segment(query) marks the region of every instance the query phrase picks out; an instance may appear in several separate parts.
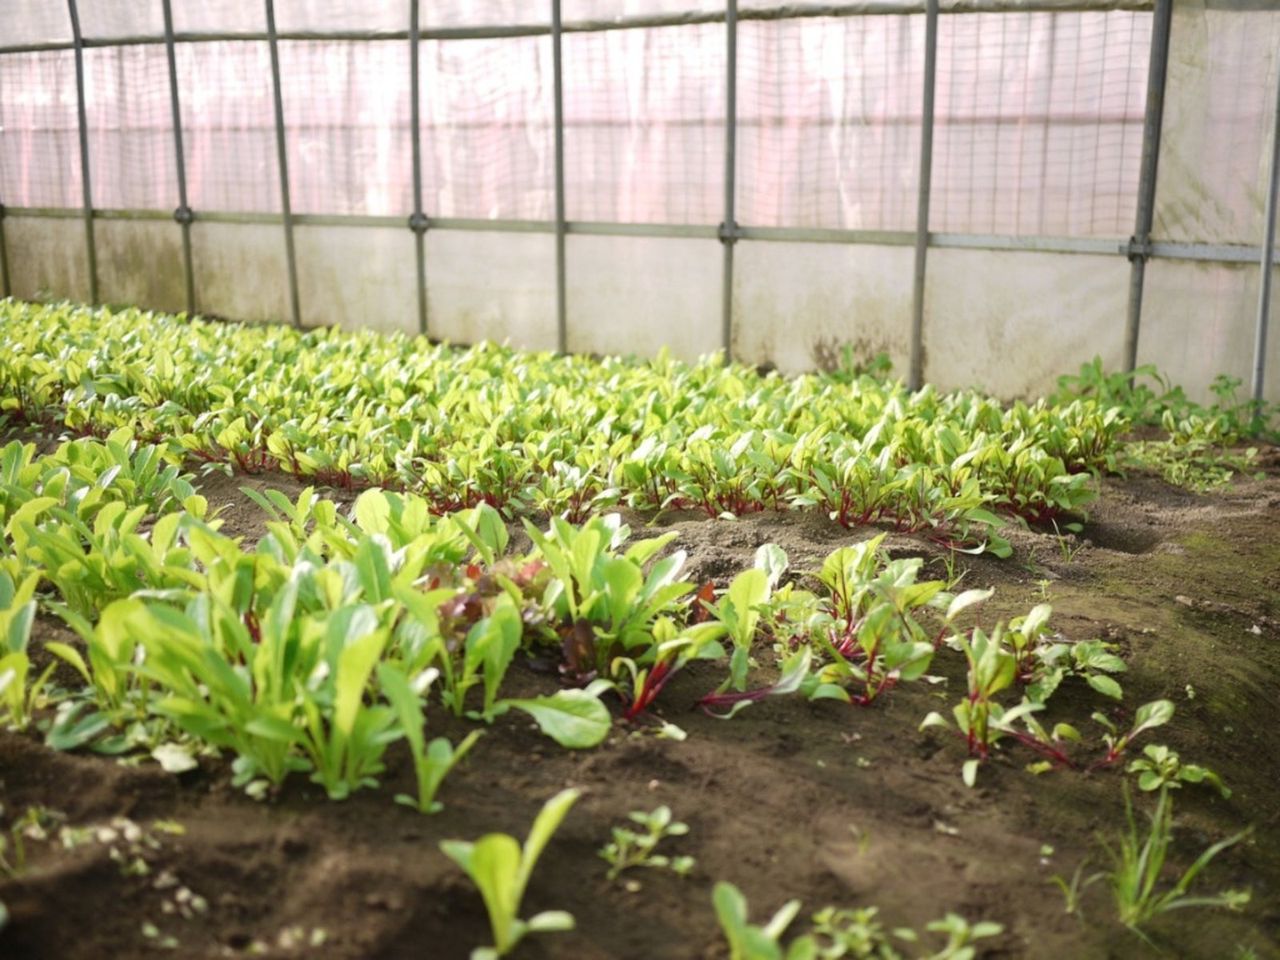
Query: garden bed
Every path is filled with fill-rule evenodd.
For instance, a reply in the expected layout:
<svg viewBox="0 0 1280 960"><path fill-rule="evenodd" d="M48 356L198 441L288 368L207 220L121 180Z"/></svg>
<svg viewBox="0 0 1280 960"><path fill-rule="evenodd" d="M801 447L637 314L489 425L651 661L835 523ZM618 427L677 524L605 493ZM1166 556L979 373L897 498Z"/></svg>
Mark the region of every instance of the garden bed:
<svg viewBox="0 0 1280 960"><path fill-rule="evenodd" d="M167 941L177 956L462 957L490 936L481 897L437 843L499 830L522 837L541 803L567 785L584 791L535 872L526 910L563 909L578 919L575 932L527 939L516 956L571 958L695 958L728 956L710 903L712 881L730 880L743 890L759 923L790 898L803 900L803 916L824 906L878 906L886 927L914 926L936 950L944 939L923 927L948 911L1004 925L1003 934L981 942L980 957L1134 957L1162 955L1118 923L1103 882L1088 888L1078 914L1068 915L1052 875L1068 878L1087 855L1086 873L1107 865L1095 836L1115 836L1124 824L1120 771L1026 773L1032 754L1014 745L993 755L972 790L961 783L964 741L942 731L916 731L926 712L947 707L946 688L964 687L963 663L938 661L944 689L910 683L870 709L778 696L725 721L708 718L693 705L722 678L722 666L694 664L672 682L656 711L689 734L683 742L656 738L654 724L620 725L594 751L561 751L518 713L503 716L441 790L446 809L430 818L390 802L391 794L413 789L408 756L393 745L382 787L332 804L321 789L294 776L274 798L257 802L230 785L229 763L207 759L181 776L90 754L52 752L30 735L0 734L0 797L10 815L36 804L58 812L68 825L110 828L73 849L30 840L26 875L0 884L12 920L0 938L7 959L153 956ZM1275 956L1280 924L1280 751L1272 734L1280 693L1280 486L1273 458L1267 475L1211 494L1190 494L1147 476L1105 480L1080 537L1020 531L1011 558L963 557L964 586L997 589L982 616L1013 615L1047 599L1055 627L1072 640L1105 638L1126 658L1125 706L1165 696L1177 703L1176 718L1154 738L1218 772L1234 792L1228 800L1202 784L1180 789L1174 860L1184 866L1209 843L1252 823L1254 835L1217 858L1201 880L1206 888L1250 887L1254 898L1242 913L1192 909L1168 914L1145 929L1164 955L1207 958ZM691 514L659 516L647 533L675 530L695 577L725 585L764 542L779 543L799 570L877 531L843 528L811 510L713 522ZM669 847L698 861L689 877L642 869L610 883L597 850L629 812L663 804L691 827ZM262 512L235 489L243 482L296 493L301 483L275 475L212 480L203 487L235 536L261 535ZM947 552L921 537L892 536L890 554L926 556L928 573L943 577ZM554 690L558 679L517 664L506 681L516 695ZM1056 704L1083 725L1098 699L1070 682ZM456 741L471 725L434 713L429 726ZM69 639L70 632L42 614L35 639ZM178 900L184 888L208 905L201 912ZM145 834L131 842L118 818L127 818Z"/></svg>

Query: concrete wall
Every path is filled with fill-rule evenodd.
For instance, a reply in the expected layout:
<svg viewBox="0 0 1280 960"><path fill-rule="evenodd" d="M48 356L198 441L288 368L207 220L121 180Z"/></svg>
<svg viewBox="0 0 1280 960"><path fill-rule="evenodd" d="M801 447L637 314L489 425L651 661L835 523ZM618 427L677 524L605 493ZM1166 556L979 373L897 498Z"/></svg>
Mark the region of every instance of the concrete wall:
<svg viewBox="0 0 1280 960"><path fill-rule="evenodd" d="M947 249L929 250L923 339L925 355L924 378L942 388L981 387L1003 397L1033 397L1053 390L1058 375L1076 372L1080 365L1100 354L1108 370L1121 368L1130 267L1122 257Z"/></svg>
<svg viewBox="0 0 1280 960"><path fill-rule="evenodd" d="M46 301L62 299L85 300L89 298L89 286L84 222L79 218L51 219L19 216L9 214L4 219L4 231L11 295L25 299Z"/></svg>

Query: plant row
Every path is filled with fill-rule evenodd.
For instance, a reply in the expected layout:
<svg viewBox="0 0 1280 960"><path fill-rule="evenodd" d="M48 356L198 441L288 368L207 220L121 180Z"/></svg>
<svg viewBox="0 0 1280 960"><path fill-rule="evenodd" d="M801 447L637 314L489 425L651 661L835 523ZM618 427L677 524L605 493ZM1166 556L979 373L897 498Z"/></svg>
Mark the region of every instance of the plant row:
<svg viewBox="0 0 1280 960"><path fill-rule="evenodd" d="M711 359L688 365L664 357L648 362L524 353L485 344L464 351L400 336L211 323L148 313L0 302L0 410L16 422L54 424L80 434L102 436L123 427L152 442L173 444L197 461L251 472L277 468L318 483L347 487L379 486L420 493L437 513L487 503L507 515L559 515L575 521L622 504L636 509L693 508L712 516L816 505L844 525L878 523L973 547L985 544L1002 553L996 513L1040 521L1078 510L1092 498L1089 473L1108 468L1127 420L1116 410L1091 400L1006 406L974 392L941 394L931 387L915 392L866 377L819 375L788 379Z"/></svg>

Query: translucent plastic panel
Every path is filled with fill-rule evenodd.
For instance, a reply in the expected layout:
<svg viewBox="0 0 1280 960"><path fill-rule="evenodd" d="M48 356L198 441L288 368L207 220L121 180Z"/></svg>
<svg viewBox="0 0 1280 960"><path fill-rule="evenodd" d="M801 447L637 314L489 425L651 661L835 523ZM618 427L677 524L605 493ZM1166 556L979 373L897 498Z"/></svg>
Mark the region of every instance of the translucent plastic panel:
<svg viewBox="0 0 1280 960"><path fill-rule="evenodd" d="M1106 370L1121 368L1130 265L1124 257L1023 252L940 249L929 252L923 339L925 360L924 379L942 389L979 387L1005 399L1043 396L1054 389L1058 375L1076 372L1080 365L1100 355Z"/></svg>
<svg viewBox="0 0 1280 960"><path fill-rule="evenodd" d="M68 9L65 3L60 3L55 0L4 0L0 36L4 45L17 45L31 43L68 42L73 38Z"/></svg>
<svg viewBox="0 0 1280 960"><path fill-rule="evenodd" d="M409 48L404 41L352 42L279 42L289 161L291 201L295 213L407 215L412 209L412 158L409 128Z"/></svg>
<svg viewBox="0 0 1280 960"><path fill-rule="evenodd" d="M12 206L80 207L82 203L74 58L70 51L51 51L38 53L0 56L0 202Z"/></svg>
<svg viewBox="0 0 1280 960"><path fill-rule="evenodd" d="M838 367L847 349L853 362L866 363L882 353L890 355L895 375L906 377L909 361L913 252L911 247L740 241L735 247L734 290L734 358L750 364L772 364L787 374Z"/></svg>
<svg viewBox="0 0 1280 960"><path fill-rule="evenodd" d="M153 45L86 49L84 53L86 76L86 108L93 201L96 207L135 209L174 209L179 202L174 154L168 68L165 47Z"/></svg>
<svg viewBox="0 0 1280 960"><path fill-rule="evenodd" d="M370 3L365 0L275 0L274 6L277 29L282 32L293 31L322 31L345 30L374 31L407 31L409 24L409 1L405 0ZM428 8L432 5L430 0L425 0L421 6Z"/></svg>
<svg viewBox="0 0 1280 960"><path fill-rule="evenodd" d="M826 18L742 23L739 29L737 220L748 225L910 230L915 224L924 46L924 17L877 16L861 18Z"/></svg>
<svg viewBox="0 0 1280 960"><path fill-rule="evenodd" d="M566 35L563 39L567 208L569 218L578 220L712 224L723 221L724 114L725 108L725 28L705 25L656 29L634 29Z"/></svg>
<svg viewBox="0 0 1280 960"><path fill-rule="evenodd" d="M428 215L454 217L545 219L552 217L554 189L553 119L551 44L546 36L489 40L423 41L421 59L421 91L424 203Z"/></svg>
<svg viewBox="0 0 1280 960"><path fill-rule="evenodd" d="M426 252L429 335L454 342L475 343L482 340L507 341L518 348L544 350L557 348L555 269L555 248L552 236L541 234L432 230L426 236ZM416 292L412 312L416 329Z"/></svg>
<svg viewBox="0 0 1280 960"><path fill-rule="evenodd" d="M720 348L722 316L721 245L713 240L572 235L567 238L568 330L569 350L580 353L656 355L665 346L678 358L691 360Z"/></svg>
<svg viewBox="0 0 1280 960"><path fill-rule="evenodd" d="M413 234L408 229L393 227L298 225L295 234L303 321L305 325L340 325L349 329L418 332L415 245Z"/></svg>
<svg viewBox="0 0 1280 960"><path fill-rule="evenodd" d="M717 12L723 12L726 8L726 0L562 0L561 8L562 18L566 23L575 20L610 20L628 16Z"/></svg>
<svg viewBox="0 0 1280 960"><path fill-rule="evenodd" d="M1128 236L1133 230L1141 151L1151 27L1150 13L1095 13L958 15L941 18L930 227L937 231L1078 236Z"/></svg>
<svg viewBox="0 0 1280 960"><path fill-rule="evenodd" d="M421 0L420 25L422 29L468 26L503 26L517 24L546 24L550 22L551 0ZM406 5L406 24L408 14Z"/></svg>
<svg viewBox="0 0 1280 960"><path fill-rule="evenodd" d="M225 32L250 33L266 31L265 4L260 0L172 0L174 25L177 32Z"/></svg>
<svg viewBox="0 0 1280 960"><path fill-rule="evenodd" d="M77 0L77 4L82 34L86 39L100 39L143 36L158 37L164 34L163 4L158 0L132 0L126 3L119 0ZM53 0L45 0L52 7L66 6Z"/></svg>
<svg viewBox="0 0 1280 960"><path fill-rule="evenodd" d="M179 44L176 51L186 158L189 201L194 210L273 212L281 210L269 48L266 42L229 41L225 42Z"/></svg>
<svg viewBox="0 0 1280 960"><path fill-rule="evenodd" d="M1280 10L1207 10L1201 2L1175 4L1156 199L1155 234L1159 239L1194 242L1261 243L1278 70L1280 65Z"/></svg>

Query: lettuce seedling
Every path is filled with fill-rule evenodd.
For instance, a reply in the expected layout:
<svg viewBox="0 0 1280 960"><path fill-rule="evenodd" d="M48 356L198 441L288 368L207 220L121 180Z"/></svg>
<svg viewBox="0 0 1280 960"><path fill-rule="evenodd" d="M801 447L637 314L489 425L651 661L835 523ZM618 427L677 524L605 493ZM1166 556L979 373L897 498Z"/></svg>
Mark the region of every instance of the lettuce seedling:
<svg viewBox="0 0 1280 960"><path fill-rule="evenodd" d="M800 910L800 900L791 900L784 904L764 926L750 924L746 899L733 884L722 881L716 883L713 892L713 903L718 920L730 947L730 960L815 960L818 956L816 943L811 936L800 936L784 950L781 937Z"/></svg>
<svg viewBox="0 0 1280 960"><path fill-rule="evenodd" d="M36 610L36 602L32 598L40 575L32 573L16 585L8 573L0 570L0 707L5 725L10 729L21 731L26 729L32 718L32 711L41 700L45 685L55 666L51 663L32 683L28 684L31 664L27 649Z"/></svg>
<svg viewBox="0 0 1280 960"><path fill-rule="evenodd" d="M572 915L562 911L549 911L538 914L526 921L518 917L521 901L536 863L557 828L580 795L577 789L566 789L546 802L537 816L523 845L509 835L497 833L488 834L473 842L446 840L440 843L441 850L464 870L481 893L489 916L494 945L473 950L470 960L488 960L508 954L527 933L573 930L574 922Z"/></svg>
<svg viewBox="0 0 1280 960"><path fill-rule="evenodd" d="M445 778L472 748L484 731L471 731L456 748L444 737L438 737L427 743L423 732L426 721L422 708L422 699L439 672L432 667L412 683L399 668L384 662L377 665L377 674L382 692L396 712L400 726L408 743L417 781L417 799L401 793L395 797L396 802L415 807L420 813L437 813L444 806L434 798Z"/></svg>

